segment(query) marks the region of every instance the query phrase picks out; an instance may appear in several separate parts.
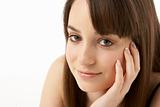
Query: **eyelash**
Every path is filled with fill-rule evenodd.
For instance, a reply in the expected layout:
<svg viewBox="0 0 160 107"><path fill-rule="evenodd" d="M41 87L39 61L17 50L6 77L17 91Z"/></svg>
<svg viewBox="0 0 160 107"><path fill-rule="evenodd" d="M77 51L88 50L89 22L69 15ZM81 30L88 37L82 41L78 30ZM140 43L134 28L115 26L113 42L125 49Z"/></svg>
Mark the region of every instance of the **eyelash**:
<svg viewBox="0 0 160 107"><path fill-rule="evenodd" d="M105 38L100 38L100 39L98 39L98 42L100 46L102 46L102 47L108 47L113 45L113 42L111 42L111 41ZM69 35L68 38L72 42L75 43L79 41L82 40L81 37L77 35ZM103 44L101 44L102 42ZM104 42L105 42L105 45ZM75 38L75 37L77 37ZM79 39L77 40L77 39ZM74 40L73 39L74 39ZM76 40L75 40L76 39Z"/></svg>
<svg viewBox="0 0 160 107"><path fill-rule="evenodd" d="M76 35L69 35L68 38L71 42L76 42L80 40L73 40L75 36L76 37L79 39L80 39L80 37Z"/></svg>
<svg viewBox="0 0 160 107"><path fill-rule="evenodd" d="M98 41L99 44L100 44L100 46L103 46L103 47L109 47L109 46L112 46L114 44L111 41L105 38L105 39L104 38L100 39ZM105 44L104 44L104 41L105 41ZM102 45L101 43L103 43ZM103 42L102 42L103 41Z"/></svg>

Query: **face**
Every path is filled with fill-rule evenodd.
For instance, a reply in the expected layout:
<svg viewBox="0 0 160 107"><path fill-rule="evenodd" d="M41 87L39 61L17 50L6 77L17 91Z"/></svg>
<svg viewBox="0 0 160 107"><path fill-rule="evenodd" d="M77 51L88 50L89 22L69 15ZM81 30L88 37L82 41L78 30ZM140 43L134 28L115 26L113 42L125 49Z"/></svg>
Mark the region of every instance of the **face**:
<svg viewBox="0 0 160 107"><path fill-rule="evenodd" d="M119 38L117 34L102 35L98 34L93 27L92 24L89 11L88 5L86 1L87 0L76 0L73 4L70 11L67 31L68 29L68 38L66 50L66 56L67 62L72 73L80 89L86 92L94 92L107 90L110 86L111 87L114 82L115 76L115 64L117 59L119 59L122 63L123 65L124 61L124 57L123 54L124 48L129 47L129 45L131 41L127 38Z"/></svg>

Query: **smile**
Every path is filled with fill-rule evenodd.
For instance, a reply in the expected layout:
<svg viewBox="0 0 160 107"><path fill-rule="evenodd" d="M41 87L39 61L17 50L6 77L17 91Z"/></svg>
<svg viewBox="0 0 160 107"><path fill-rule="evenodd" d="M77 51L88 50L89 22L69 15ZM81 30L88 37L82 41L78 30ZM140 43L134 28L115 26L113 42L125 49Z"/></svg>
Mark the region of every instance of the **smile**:
<svg viewBox="0 0 160 107"><path fill-rule="evenodd" d="M103 73L100 72L98 73L90 72L85 71L87 72L83 71L78 71L78 75L82 78L88 79L86 78L90 79L88 78L93 78L98 76Z"/></svg>

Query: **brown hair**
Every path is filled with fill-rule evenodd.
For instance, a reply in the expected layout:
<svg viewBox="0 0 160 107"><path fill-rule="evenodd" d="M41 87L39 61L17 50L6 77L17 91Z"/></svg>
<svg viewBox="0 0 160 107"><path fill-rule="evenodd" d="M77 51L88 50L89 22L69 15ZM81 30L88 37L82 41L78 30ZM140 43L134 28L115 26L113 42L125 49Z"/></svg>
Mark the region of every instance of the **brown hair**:
<svg viewBox="0 0 160 107"><path fill-rule="evenodd" d="M152 0L87 0L89 6L90 14L93 26L98 33L102 35L107 34L116 34L123 38L124 37L129 37L136 45L139 50L140 54L141 66L141 71L140 71L138 76L133 83L129 91L126 95L122 103L123 107L145 107L147 102L148 94L149 87L146 85L150 80L150 74L153 70L157 71L160 66L160 58L159 54L160 46L158 46L158 42L160 42L160 29L153 2ZM86 93L80 90L72 74L71 73L67 63L66 61L65 63L64 82L65 104L69 107L85 107L86 105ZM69 15L70 10L75 0L67 0L64 10L64 30L66 38L66 43L67 41L67 37L68 33L67 30ZM155 47L159 48L158 51L154 49L156 48Z"/></svg>

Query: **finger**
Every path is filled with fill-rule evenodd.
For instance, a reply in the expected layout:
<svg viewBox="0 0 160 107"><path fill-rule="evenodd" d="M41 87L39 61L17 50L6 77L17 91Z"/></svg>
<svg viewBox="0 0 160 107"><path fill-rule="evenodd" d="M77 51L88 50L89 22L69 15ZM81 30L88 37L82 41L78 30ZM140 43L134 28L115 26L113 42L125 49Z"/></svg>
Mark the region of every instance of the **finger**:
<svg viewBox="0 0 160 107"><path fill-rule="evenodd" d="M113 87L113 90L118 92L121 91L124 81L123 74L123 70L121 64L119 60L117 60L116 65L116 70L115 81L112 87Z"/></svg>
<svg viewBox="0 0 160 107"><path fill-rule="evenodd" d="M135 78L134 65L133 57L132 56L129 49L127 48L125 48L124 53L126 64L126 72L124 76L125 78L124 86L123 87L122 94L126 95L125 94L129 91L131 85Z"/></svg>
<svg viewBox="0 0 160 107"><path fill-rule="evenodd" d="M133 41L130 46L131 50L131 53L133 57L134 65L135 72L137 72L137 74L140 70L140 58L138 49L136 47L135 43Z"/></svg>
<svg viewBox="0 0 160 107"><path fill-rule="evenodd" d="M131 54L129 49L127 48L125 48L124 53L126 64L126 74L127 78L131 78L134 77L135 72L134 71L134 63L133 58Z"/></svg>

